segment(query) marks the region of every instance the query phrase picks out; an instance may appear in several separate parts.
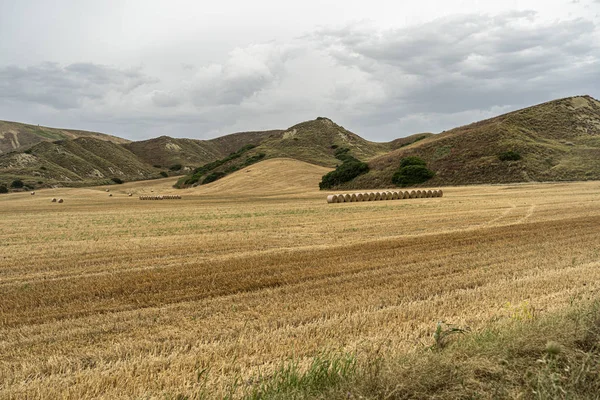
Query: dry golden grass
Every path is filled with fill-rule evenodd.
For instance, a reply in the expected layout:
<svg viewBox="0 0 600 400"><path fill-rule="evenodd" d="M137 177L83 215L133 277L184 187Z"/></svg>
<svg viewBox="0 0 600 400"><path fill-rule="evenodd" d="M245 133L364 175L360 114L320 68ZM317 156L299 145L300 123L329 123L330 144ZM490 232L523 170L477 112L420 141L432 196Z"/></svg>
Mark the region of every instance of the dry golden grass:
<svg viewBox="0 0 600 400"><path fill-rule="evenodd" d="M104 188L40 190L35 197L25 193L0 196L0 398L163 398L182 394L194 397L204 385L217 398L233 380L267 372L291 357L305 360L326 349L395 355L429 343L438 319L477 329L512 318L524 303L537 314L560 309L577 296L597 295L600 284L600 186L599 182L446 188L444 197L403 201L326 204L326 193L314 190L323 170L288 160L269 160L204 187L180 191L170 189L173 179L111 186L112 198L107 197ZM183 200L146 202L128 194L183 194ZM52 197L65 198L65 204L50 203ZM197 377L208 366L206 381Z"/></svg>

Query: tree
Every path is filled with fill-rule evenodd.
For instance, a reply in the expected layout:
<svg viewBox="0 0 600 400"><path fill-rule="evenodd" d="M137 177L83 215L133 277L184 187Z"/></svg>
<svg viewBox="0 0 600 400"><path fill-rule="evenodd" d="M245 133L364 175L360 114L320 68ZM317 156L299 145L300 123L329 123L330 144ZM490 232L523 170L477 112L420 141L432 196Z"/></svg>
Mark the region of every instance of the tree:
<svg viewBox="0 0 600 400"><path fill-rule="evenodd" d="M418 157L411 156L403 158L400 163L400 167L394 174L392 178L392 182L397 185L402 187L412 185L423 183L435 176L435 173L427 168L425 161Z"/></svg>

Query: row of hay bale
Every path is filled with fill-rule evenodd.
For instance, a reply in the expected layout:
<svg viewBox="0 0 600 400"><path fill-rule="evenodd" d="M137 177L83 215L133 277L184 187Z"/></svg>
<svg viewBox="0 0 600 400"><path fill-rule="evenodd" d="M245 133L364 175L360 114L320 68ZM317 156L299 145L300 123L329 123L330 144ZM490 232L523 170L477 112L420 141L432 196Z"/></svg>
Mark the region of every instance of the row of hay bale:
<svg viewBox="0 0 600 400"><path fill-rule="evenodd" d="M332 203L357 202L364 201L396 200L418 198L424 198L443 197L443 191L441 190L427 190L397 191L368 192L364 193L353 193L349 194L327 195L327 202Z"/></svg>
<svg viewBox="0 0 600 400"><path fill-rule="evenodd" d="M143 195L145 196L139 196L140 201L141 200L171 200L180 199L183 198L179 195L163 195L151 196L147 196Z"/></svg>

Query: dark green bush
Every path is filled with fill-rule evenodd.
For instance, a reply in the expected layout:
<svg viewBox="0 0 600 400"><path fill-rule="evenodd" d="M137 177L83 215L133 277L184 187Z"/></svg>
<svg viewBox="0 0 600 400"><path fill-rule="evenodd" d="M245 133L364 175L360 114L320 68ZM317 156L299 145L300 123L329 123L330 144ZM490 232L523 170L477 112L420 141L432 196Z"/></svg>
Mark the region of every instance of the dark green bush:
<svg viewBox="0 0 600 400"><path fill-rule="evenodd" d="M124 181L117 177L115 177L111 178L112 181L117 184L123 184L124 182Z"/></svg>
<svg viewBox="0 0 600 400"><path fill-rule="evenodd" d="M426 162L422 159L418 157L414 156L410 156L401 159L400 166L401 168L404 167L411 165L419 165L426 166Z"/></svg>
<svg viewBox="0 0 600 400"><path fill-rule="evenodd" d="M202 183L203 184L207 184L215 181L227 175L223 172L213 172L208 175L205 178Z"/></svg>
<svg viewBox="0 0 600 400"><path fill-rule="evenodd" d="M350 181L356 177L369 171L369 166L365 163L357 160L355 161L347 161L338 166L335 170L330 172L322 177L322 180L319 185L320 189L328 189L346 182Z"/></svg>
<svg viewBox="0 0 600 400"><path fill-rule="evenodd" d="M172 171L178 171L182 169L184 167L180 164L176 164L172 165L169 169Z"/></svg>
<svg viewBox="0 0 600 400"><path fill-rule="evenodd" d="M48 169L44 166L42 166L41 165L40 170L46 170Z"/></svg>
<svg viewBox="0 0 600 400"><path fill-rule="evenodd" d="M159 169L163 167L160 165L153 165L154 168L159 168Z"/></svg>
<svg viewBox="0 0 600 400"><path fill-rule="evenodd" d="M498 157L501 161L516 161L522 159L521 155L517 152L513 151L507 151L499 154Z"/></svg>
<svg viewBox="0 0 600 400"><path fill-rule="evenodd" d="M162 177L166 177L164 178L168 177L168 173L164 171L162 171L159 173Z"/></svg>
<svg viewBox="0 0 600 400"><path fill-rule="evenodd" d="M16 179L18 180L14 180L11 184L11 187L14 188L19 189L24 187L24 185L23 181Z"/></svg>
<svg viewBox="0 0 600 400"><path fill-rule="evenodd" d="M8 188L5 186L4 185L0 185L0 194L4 194L9 192Z"/></svg>
<svg viewBox="0 0 600 400"><path fill-rule="evenodd" d="M436 174L430 170L424 165L408 165L403 167L402 167L393 175L392 180L393 183L399 186L406 186L423 183L432 178Z"/></svg>

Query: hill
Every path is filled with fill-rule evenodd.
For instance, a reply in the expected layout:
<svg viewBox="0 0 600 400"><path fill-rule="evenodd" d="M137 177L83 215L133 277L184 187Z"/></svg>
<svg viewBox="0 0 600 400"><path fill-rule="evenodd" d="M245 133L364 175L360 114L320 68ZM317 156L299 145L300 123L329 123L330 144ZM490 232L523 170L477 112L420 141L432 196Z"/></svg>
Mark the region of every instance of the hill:
<svg viewBox="0 0 600 400"><path fill-rule="evenodd" d="M118 178L125 181L155 178L159 176L159 171L139 159L132 153L121 145L112 142L89 137L82 137L77 139L38 143L24 152L13 152L0 157L0 181L9 182L14 179L21 179L29 186L34 187L40 185L46 186L59 185L77 186L110 183L112 178Z"/></svg>
<svg viewBox="0 0 600 400"><path fill-rule="evenodd" d="M280 158L273 158L245 168L235 172L219 180L191 190L198 193L220 195L231 194L256 195L273 195L310 192L318 191L318 184L322 176L332 169L292 159Z"/></svg>
<svg viewBox="0 0 600 400"><path fill-rule="evenodd" d="M279 130L270 131L244 132L232 134L209 140L182 139L163 136L143 141L133 142L123 145L145 162L151 165L161 168L170 168L175 166L190 167L196 167L222 158L248 144L258 145L268 138L281 136L283 131Z"/></svg>
<svg viewBox="0 0 600 400"><path fill-rule="evenodd" d="M94 138L108 141L119 144L129 143L129 140L101 133L77 130L59 129L6 121L0 121L0 155L6 153L13 151L26 149L37 143L44 142L49 142L58 140L73 139L84 137Z"/></svg>
<svg viewBox="0 0 600 400"><path fill-rule="evenodd" d="M349 154L362 160L367 160L390 151L394 148L422 139L423 134L415 135L396 142L386 143L377 143L368 141L336 124L328 118L320 117L314 120L303 122L277 134L270 135L258 145L246 146L224 158L212 162L196 169L189 175L181 179L177 185L181 187L208 183L260 161L272 158L288 158L327 167L334 167L342 162L336 157L336 153L343 149L347 149Z"/></svg>
<svg viewBox="0 0 600 400"><path fill-rule="evenodd" d="M436 176L425 185L451 185L540 181L567 181L600 179L600 102L589 96L578 96L553 101L520 110L430 136L369 161L370 172L346 184L344 188L361 188L389 186L402 158L409 156L416 156L426 160L429 169L435 171ZM520 155L520 160L501 160L501 154L510 151Z"/></svg>
<svg viewBox="0 0 600 400"><path fill-rule="evenodd" d="M337 148L348 148L353 156L362 160L366 160L385 153L393 148L390 143L381 143L371 142L346 129L327 118L320 117L315 120L300 123L288 129L279 137L267 139L252 152L257 153L264 153L267 158L284 157L291 158L323 166L332 167L340 163L334 154Z"/></svg>

